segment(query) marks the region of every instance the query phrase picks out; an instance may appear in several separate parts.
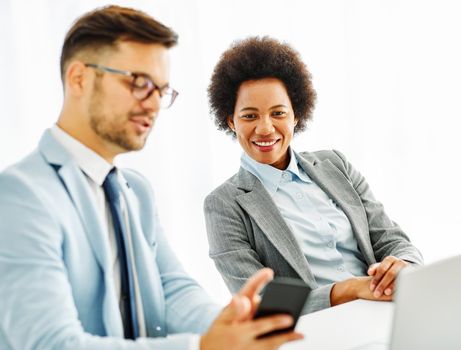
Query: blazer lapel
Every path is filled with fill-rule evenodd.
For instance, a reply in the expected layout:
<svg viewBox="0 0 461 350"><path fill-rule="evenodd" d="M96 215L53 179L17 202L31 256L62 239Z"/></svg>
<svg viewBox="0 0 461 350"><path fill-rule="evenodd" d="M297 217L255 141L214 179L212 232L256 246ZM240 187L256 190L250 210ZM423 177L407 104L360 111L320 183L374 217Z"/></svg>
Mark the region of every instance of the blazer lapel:
<svg viewBox="0 0 461 350"><path fill-rule="evenodd" d="M316 288L317 284L306 259L289 227L284 220L272 199L258 179L244 169L240 167L239 178L241 180L240 187L248 192L238 196L236 200L254 220L268 239L299 275L311 288Z"/></svg>
<svg viewBox="0 0 461 350"><path fill-rule="evenodd" d="M159 331L153 328L160 326L161 329L165 330L165 308L163 291L161 287L160 277L157 272L157 270L152 268L155 258L145 237L140 220L141 209L133 192L126 180L121 185L122 193L126 202L132 240L133 250L141 295L147 335L158 335ZM158 278L151 278L154 272ZM148 264L149 260L153 264Z"/></svg>
<svg viewBox="0 0 461 350"><path fill-rule="evenodd" d="M94 197L88 184L82 172L59 142L55 140L49 131L46 131L41 140L39 146L40 151L47 161L57 170L57 174L66 190L79 216L94 255L100 266L103 272L106 287L105 291L104 306L104 322L107 334L113 336L123 336L123 328L118 308L118 304L113 286L113 274L109 255L110 249L109 241L102 224L101 217L97 214L100 210L96 208Z"/></svg>
<svg viewBox="0 0 461 350"><path fill-rule="evenodd" d="M87 237L92 247L93 252L104 271L110 266L110 261L107 252L110 252L109 244L106 235L103 234L103 228L100 216L96 215L99 211L96 207L89 187L84 176L76 166L69 164L67 164L59 169L58 173L62 180L74 204L84 226L86 230Z"/></svg>
<svg viewBox="0 0 461 350"><path fill-rule="evenodd" d="M319 162L315 161L311 163L297 153L297 158L301 166L304 170L321 189L332 199L333 199L344 212L349 220L361 251L369 264L374 263L375 261L369 236L368 225L366 214L364 210L359 196L344 174L333 165L330 160L324 160Z"/></svg>
<svg viewBox="0 0 461 350"><path fill-rule="evenodd" d="M109 254L110 248L108 238L103 229L101 218L96 214L100 211L96 206L88 185L81 170L73 165L64 165L58 172L80 216L93 251L103 271L106 289L105 293L103 318L107 334L113 336L123 336L123 325L122 325L115 292L113 289L113 273Z"/></svg>
<svg viewBox="0 0 461 350"><path fill-rule="evenodd" d="M110 260L107 254L110 250L108 238L104 233L101 217L96 214L100 211L95 206L95 202L89 186L82 172L63 148L53 137L48 131L43 136L39 146L40 150L47 160L55 169L70 197L85 229L86 234L92 248L93 252L102 268L105 272L110 266Z"/></svg>

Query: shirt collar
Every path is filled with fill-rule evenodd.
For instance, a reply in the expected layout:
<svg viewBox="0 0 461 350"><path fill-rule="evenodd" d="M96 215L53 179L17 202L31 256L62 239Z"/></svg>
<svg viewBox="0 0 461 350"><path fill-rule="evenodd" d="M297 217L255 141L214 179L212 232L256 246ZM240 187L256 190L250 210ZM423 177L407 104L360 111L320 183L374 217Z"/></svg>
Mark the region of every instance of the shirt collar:
<svg viewBox="0 0 461 350"><path fill-rule="evenodd" d="M259 179L266 189L271 195L274 195L281 183L292 181L295 176L307 183L312 182L308 175L299 166L296 153L290 146L288 151L290 154L290 162L286 170L280 170L270 165L257 162L244 152L241 157L241 166Z"/></svg>
<svg viewBox="0 0 461 350"><path fill-rule="evenodd" d="M98 185L101 186L110 170L114 167L95 152L71 136L55 124L51 129L51 133L72 156L82 171L92 180Z"/></svg>
<svg viewBox="0 0 461 350"><path fill-rule="evenodd" d="M306 183L312 183L311 179L301 166L299 162L299 157L298 153L292 150L291 151L291 156L290 163L287 169L288 170L289 170L301 180Z"/></svg>

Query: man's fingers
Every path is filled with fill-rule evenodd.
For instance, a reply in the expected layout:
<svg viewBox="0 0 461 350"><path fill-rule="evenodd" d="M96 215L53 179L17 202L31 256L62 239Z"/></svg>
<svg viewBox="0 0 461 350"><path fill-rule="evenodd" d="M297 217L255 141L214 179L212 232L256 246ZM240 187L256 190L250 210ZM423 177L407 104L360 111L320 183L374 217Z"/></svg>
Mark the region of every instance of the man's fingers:
<svg viewBox="0 0 461 350"><path fill-rule="evenodd" d="M251 309L249 313L247 314L245 318L240 319L240 321L244 321L252 319L257 310L262 299L262 298L259 294L255 294L251 303L250 308Z"/></svg>
<svg viewBox="0 0 461 350"><path fill-rule="evenodd" d="M230 323L238 321L244 321L249 319L252 317L255 310L260 301L259 292L269 281L273 279L273 271L268 268L263 268L257 272L251 277L248 280L239 292L232 298L230 303L226 306L216 320L217 322Z"/></svg>
<svg viewBox="0 0 461 350"><path fill-rule="evenodd" d="M247 297L236 295L231 299L231 301L223 310L218 316L215 322L220 322L229 324L247 318L247 316L251 311L251 304Z"/></svg>
<svg viewBox="0 0 461 350"><path fill-rule="evenodd" d="M272 269L267 268L263 268L257 272L251 277L248 280L238 293L240 295L248 297L249 299L253 301L254 296L258 294L260 290L264 287L264 285L271 281L273 278L274 273L273 273Z"/></svg>
<svg viewBox="0 0 461 350"><path fill-rule="evenodd" d="M250 316L253 317L254 314L259 306L261 302L262 298L259 294L255 294L253 298L251 314Z"/></svg>
<svg viewBox="0 0 461 350"><path fill-rule="evenodd" d="M255 294L257 295L254 295L253 300L253 305L257 306L255 307L259 306L260 302L261 302L262 298L259 294Z"/></svg>
<svg viewBox="0 0 461 350"><path fill-rule="evenodd" d="M272 331L286 328L290 327L293 323L293 318L289 315L275 315L273 316L269 316L254 320L254 321L248 324L249 332L253 337L257 337L263 335Z"/></svg>
<svg viewBox="0 0 461 350"><path fill-rule="evenodd" d="M274 274L272 269L267 268L263 268L250 277L248 280L238 293L238 295L244 296L248 298L251 302L251 309L247 319L252 318L259 304L261 299L259 295L260 290L269 282L273 279Z"/></svg>

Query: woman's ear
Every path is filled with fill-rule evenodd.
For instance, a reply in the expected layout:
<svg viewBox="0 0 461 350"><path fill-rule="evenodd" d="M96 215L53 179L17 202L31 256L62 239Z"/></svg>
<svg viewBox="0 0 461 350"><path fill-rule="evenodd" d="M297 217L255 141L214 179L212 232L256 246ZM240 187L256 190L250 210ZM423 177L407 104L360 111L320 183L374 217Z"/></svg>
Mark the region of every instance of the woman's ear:
<svg viewBox="0 0 461 350"><path fill-rule="evenodd" d="M298 123L298 119L299 120L296 116L294 119L294 125L295 127Z"/></svg>
<svg viewBox="0 0 461 350"><path fill-rule="evenodd" d="M235 132L235 127L233 119L233 116L231 115L227 117L227 123L230 129Z"/></svg>

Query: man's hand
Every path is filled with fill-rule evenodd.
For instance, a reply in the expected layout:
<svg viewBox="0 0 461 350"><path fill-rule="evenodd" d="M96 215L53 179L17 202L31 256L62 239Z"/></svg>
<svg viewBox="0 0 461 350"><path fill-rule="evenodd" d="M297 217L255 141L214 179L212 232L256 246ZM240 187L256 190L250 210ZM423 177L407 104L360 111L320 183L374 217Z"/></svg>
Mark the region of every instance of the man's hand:
<svg viewBox="0 0 461 350"><path fill-rule="evenodd" d="M247 315L247 318L244 320L252 319L260 302L261 297L260 297L259 293L264 286L273 279L274 274L272 269L268 268L263 268L253 275L245 284L242 288L237 294L239 296L246 297L250 301L250 305L251 309Z"/></svg>
<svg viewBox="0 0 461 350"><path fill-rule="evenodd" d="M259 304L259 297L258 293L264 285L273 278L273 272L269 269L262 269L248 280L244 287L236 294L209 328L208 332L201 337L200 344L200 350L219 350L226 348L235 350L254 349L277 349L286 342L302 339L303 335L295 332L289 332L260 339L257 337L274 330L283 329L289 327L293 322L292 316L286 315L276 315L253 320L253 316Z"/></svg>
<svg viewBox="0 0 461 350"><path fill-rule="evenodd" d="M369 288L375 298L380 298L383 294L389 296L393 294L395 287L395 281L398 274L401 270L409 265L409 263L393 256L387 256L382 262L371 265L368 270L368 275L373 277L370 283Z"/></svg>

